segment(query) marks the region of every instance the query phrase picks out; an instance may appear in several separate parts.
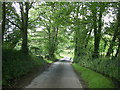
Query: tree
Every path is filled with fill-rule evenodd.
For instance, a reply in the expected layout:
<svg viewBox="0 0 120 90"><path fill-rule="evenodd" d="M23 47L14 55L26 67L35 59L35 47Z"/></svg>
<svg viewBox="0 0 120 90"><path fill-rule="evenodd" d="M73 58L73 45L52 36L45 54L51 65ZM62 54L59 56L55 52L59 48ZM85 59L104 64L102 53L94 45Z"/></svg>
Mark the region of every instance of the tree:
<svg viewBox="0 0 120 90"><path fill-rule="evenodd" d="M94 31L94 49L93 58L98 58L99 56L99 47L101 36L102 24L103 26L102 22L103 24L102 20L102 16L104 11L105 11L105 7L106 5L105 4L107 3L92 3L92 7L91 11L93 15L93 19ZM98 26L97 24L98 22Z"/></svg>
<svg viewBox="0 0 120 90"><path fill-rule="evenodd" d="M120 22L119 21L120 21L120 4L118 3L118 7L117 7L117 20L116 20L116 26L114 30L114 34L113 34L113 37L111 42L107 53L106 56L110 56L113 53L113 48L115 44L115 41L117 39L117 36L119 36L119 27L120 27ZM119 50L119 45L118 45L118 49L117 52L115 56L117 56L117 54ZM119 38L118 38L119 39ZM119 40L118 41L119 41Z"/></svg>
<svg viewBox="0 0 120 90"><path fill-rule="evenodd" d="M118 8L117 19L117 25L118 35L117 33L118 41L118 47L115 57L120 56L120 21L119 23L120 19L120 3L118 3L118 7L117 10Z"/></svg>
<svg viewBox="0 0 120 90"><path fill-rule="evenodd" d="M21 28L22 42L22 51L27 54L28 54L28 39L27 35L28 31L27 33L28 25L28 14L30 9L32 5L32 3L28 2L22 3L24 2L20 3L22 2L19 3L20 5L21 12L20 10L21 14L21 21L22 19Z"/></svg>
<svg viewBox="0 0 120 90"><path fill-rule="evenodd" d="M5 33L5 28L6 16L6 9L5 2L3 2L2 5L2 40L3 42L4 31Z"/></svg>
<svg viewBox="0 0 120 90"><path fill-rule="evenodd" d="M28 37L27 33L28 25L28 20L29 18L28 17L29 11L32 6L33 3L27 2L19 2L20 12L20 14L19 14L15 12L15 8L11 5L13 5L13 3L9 4L12 6L10 8L15 16L17 17L13 19L15 20L13 21L10 20L13 18L7 18L8 21L13 25L15 25L19 30L20 28L22 40L22 49L21 47L22 52L28 54L28 39L27 35ZM16 4L15 2L14 4ZM11 15L10 17L12 17Z"/></svg>

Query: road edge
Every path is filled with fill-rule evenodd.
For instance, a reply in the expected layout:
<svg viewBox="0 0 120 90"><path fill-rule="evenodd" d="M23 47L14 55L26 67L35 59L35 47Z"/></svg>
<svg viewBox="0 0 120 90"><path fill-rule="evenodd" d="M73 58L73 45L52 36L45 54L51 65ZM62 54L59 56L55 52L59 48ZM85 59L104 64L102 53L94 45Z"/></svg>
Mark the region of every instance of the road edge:
<svg viewBox="0 0 120 90"><path fill-rule="evenodd" d="M81 74L77 72L74 68L72 64L71 65L73 70L76 74L76 75L78 78L83 88L88 88L88 85L86 81L81 78Z"/></svg>

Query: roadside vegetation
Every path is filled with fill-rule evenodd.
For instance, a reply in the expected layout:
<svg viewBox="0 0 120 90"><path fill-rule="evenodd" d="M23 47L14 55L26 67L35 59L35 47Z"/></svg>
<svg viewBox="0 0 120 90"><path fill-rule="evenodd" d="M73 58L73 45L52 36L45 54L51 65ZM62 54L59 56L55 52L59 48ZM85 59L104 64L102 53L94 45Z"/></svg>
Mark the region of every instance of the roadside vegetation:
<svg viewBox="0 0 120 90"><path fill-rule="evenodd" d="M76 72L79 74L80 78L82 78L85 82L87 84L88 88L115 88L115 86L111 79L106 77L101 74L96 72L84 67L80 66L80 64L73 64L73 66Z"/></svg>
<svg viewBox="0 0 120 90"><path fill-rule="evenodd" d="M3 62L2 69L2 83L5 87L6 85L9 86L13 80L23 76L27 74L27 73L31 71L32 68L42 67L43 66L47 64L47 63L46 61L41 59L38 57L30 55L23 54L21 51L13 50L3 50L3 60L2 64Z"/></svg>
<svg viewBox="0 0 120 90"><path fill-rule="evenodd" d="M120 75L117 73L120 72L120 15L120 2L88 2L84 3L80 2L40 2L42 3L34 2L0 2L2 8L0 13L2 16L2 22L1 20L2 28L2 46L3 58L2 62L3 68L3 85L9 84L9 81L25 74L32 68L38 66L42 66L47 63L51 63L65 56L72 58L74 63L78 63L78 65L86 67L91 69L115 80L115 82L120 82Z"/></svg>

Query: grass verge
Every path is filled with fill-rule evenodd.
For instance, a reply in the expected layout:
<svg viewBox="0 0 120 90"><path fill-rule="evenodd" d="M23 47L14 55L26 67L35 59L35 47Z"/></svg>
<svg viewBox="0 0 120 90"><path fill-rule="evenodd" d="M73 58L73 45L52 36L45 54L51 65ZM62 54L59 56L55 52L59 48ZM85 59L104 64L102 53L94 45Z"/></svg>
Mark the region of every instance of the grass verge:
<svg viewBox="0 0 120 90"><path fill-rule="evenodd" d="M76 71L77 72L78 72L81 78L87 83L89 89L90 88L115 88L114 84L113 83L109 78L105 77L102 75L98 73L86 68L81 66L78 64L74 64L72 65L73 67Z"/></svg>

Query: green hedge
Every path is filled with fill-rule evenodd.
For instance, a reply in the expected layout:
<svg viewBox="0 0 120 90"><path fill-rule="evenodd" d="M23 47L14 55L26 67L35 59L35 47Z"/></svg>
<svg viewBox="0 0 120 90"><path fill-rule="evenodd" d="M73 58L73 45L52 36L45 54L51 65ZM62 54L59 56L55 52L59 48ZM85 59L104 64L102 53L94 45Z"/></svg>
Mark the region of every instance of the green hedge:
<svg viewBox="0 0 120 90"><path fill-rule="evenodd" d="M41 66L47 62L39 60L39 58L34 56L26 55L21 52L21 51L6 49L8 50L3 50L2 55L2 83L3 85L7 85L9 82L9 81L13 79L22 76L20 75L24 75L32 69L30 68L33 68L41 65Z"/></svg>
<svg viewBox="0 0 120 90"><path fill-rule="evenodd" d="M119 68L120 63L119 58L117 58L111 59L106 57L95 59L89 59L87 58L86 60L86 57L81 57L81 61L80 59L79 64L85 67L87 67L98 72L103 73L103 74L112 78L114 78L120 81L120 76L118 72L120 72L120 66Z"/></svg>

